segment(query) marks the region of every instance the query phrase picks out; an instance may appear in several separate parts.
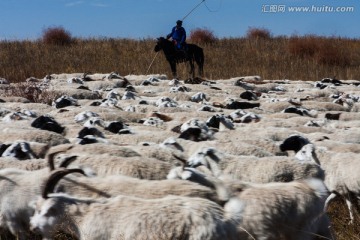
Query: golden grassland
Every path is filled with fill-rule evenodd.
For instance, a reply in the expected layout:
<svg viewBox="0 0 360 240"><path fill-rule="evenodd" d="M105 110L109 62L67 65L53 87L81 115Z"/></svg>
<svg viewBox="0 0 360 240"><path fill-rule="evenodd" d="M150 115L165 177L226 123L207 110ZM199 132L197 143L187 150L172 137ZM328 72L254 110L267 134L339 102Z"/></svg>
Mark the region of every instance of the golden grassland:
<svg viewBox="0 0 360 240"><path fill-rule="evenodd" d="M350 221L348 209L344 201L338 199L331 203L330 204L328 211L332 223L332 227L334 231L337 240L359 240L360 238L360 213L355 211L355 219L354 224L349 224L349 219Z"/></svg>
<svg viewBox="0 0 360 240"><path fill-rule="evenodd" d="M339 79L360 79L360 40L333 37L329 38L309 35L311 36L277 37L262 38L258 37L228 38L217 39L211 43L198 43L204 50L205 56L204 77L210 79L225 79L247 75L259 75L264 79L319 80L325 77L335 77ZM107 73L115 71L124 76L130 74L162 73L166 74L171 78L170 68L162 53L155 56L154 48L156 39L144 39L140 40L103 38L104 39L75 39L68 45L45 44L42 40L30 41L0 41L0 76L12 82L20 82L29 77L43 78L46 74L83 72L98 73ZM188 79L188 67L184 64L179 64L178 71L181 79ZM148 72L149 66L155 57L154 62Z"/></svg>
<svg viewBox="0 0 360 240"><path fill-rule="evenodd" d="M329 38L314 36L292 37L264 37L224 38L208 43L197 43L204 48L205 58L205 78L216 80L248 75L259 75L264 79L319 80L325 77L335 77L341 79L360 79L360 40L334 37ZM4 78L13 83L21 82L30 77L43 78L46 74L59 73L79 73L83 72L98 73L107 73L115 71L124 76L130 74L165 73L171 78L170 69L162 54L155 56L154 47L157 40L151 39L134 40L130 39L75 39L71 44L65 45L47 44L40 40L34 41L0 41L0 77ZM360 218L359 213L355 213L355 224L349 225L348 211L345 202L338 200L330 204L329 212L336 238L342 240L360 240ZM179 64L178 69L181 80L189 77L187 68L185 64ZM13 238L7 235L0 234L0 240ZM149 71L147 71L154 57L154 61ZM57 239L71 239L67 237L60 237Z"/></svg>

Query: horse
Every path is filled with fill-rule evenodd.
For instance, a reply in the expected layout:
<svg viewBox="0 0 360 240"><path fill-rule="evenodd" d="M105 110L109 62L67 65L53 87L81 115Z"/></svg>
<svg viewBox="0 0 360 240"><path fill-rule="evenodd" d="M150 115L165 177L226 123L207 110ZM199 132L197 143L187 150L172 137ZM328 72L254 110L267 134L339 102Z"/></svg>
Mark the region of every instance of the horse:
<svg viewBox="0 0 360 240"><path fill-rule="evenodd" d="M198 67L198 73L201 77L203 74L204 56L203 49L195 44L186 44L185 50L177 50L172 41L168 40L163 37L157 38L157 43L154 49L155 52L163 51L167 61L169 62L174 79L177 78L177 74L176 65L178 63L185 62L189 62L190 66L190 73L195 79L194 62L195 61Z"/></svg>

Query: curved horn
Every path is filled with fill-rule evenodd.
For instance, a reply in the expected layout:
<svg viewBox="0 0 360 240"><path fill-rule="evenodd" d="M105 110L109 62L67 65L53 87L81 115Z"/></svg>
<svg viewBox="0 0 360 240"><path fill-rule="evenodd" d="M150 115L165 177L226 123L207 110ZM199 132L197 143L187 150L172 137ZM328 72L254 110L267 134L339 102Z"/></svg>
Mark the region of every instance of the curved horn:
<svg viewBox="0 0 360 240"><path fill-rule="evenodd" d="M187 160L174 154L173 152L172 155L183 164L183 170L185 168L187 164Z"/></svg>
<svg viewBox="0 0 360 240"><path fill-rule="evenodd" d="M46 155L47 162L48 160L48 164L50 171L51 171L55 170L55 166L54 161L55 155L57 155L59 153L64 152L72 148L73 146L74 145L69 145L61 149L54 151L49 151L51 152Z"/></svg>
<svg viewBox="0 0 360 240"><path fill-rule="evenodd" d="M42 192L42 197L47 200L49 192L50 193L53 193L56 185L61 179L62 178L67 175L73 173L80 173L84 175L85 175L84 171L81 169L59 169L61 170L56 170L51 174L46 182Z"/></svg>
<svg viewBox="0 0 360 240"><path fill-rule="evenodd" d="M70 164L76 160L78 156L74 155L74 156L67 157L63 160L59 166L59 168L67 168Z"/></svg>
<svg viewBox="0 0 360 240"><path fill-rule="evenodd" d="M48 166L50 170L51 171L55 170L54 158L56 154L60 153L60 150L59 152L55 152L51 153L46 156L48 162Z"/></svg>

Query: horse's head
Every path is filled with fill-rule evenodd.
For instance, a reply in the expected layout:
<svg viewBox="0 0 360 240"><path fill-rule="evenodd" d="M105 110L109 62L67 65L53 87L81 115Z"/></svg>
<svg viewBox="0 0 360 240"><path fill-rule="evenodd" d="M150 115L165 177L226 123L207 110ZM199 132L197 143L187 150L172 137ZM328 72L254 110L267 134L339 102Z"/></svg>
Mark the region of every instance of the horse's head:
<svg viewBox="0 0 360 240"><path fill-rule="evenodd" d="M164 45L167 40L163 37L159 37L161 38L157 38L157 42L154 49L155 52L158 52L164 48Z"/></svg>

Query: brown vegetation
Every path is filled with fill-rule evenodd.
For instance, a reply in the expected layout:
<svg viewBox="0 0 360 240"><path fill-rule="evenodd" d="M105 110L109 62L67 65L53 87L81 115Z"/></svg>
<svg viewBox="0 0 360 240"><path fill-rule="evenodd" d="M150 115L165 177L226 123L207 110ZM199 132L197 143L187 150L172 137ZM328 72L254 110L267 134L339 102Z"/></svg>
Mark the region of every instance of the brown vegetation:
<svg viewBox="0 0 360 240"><path fill-rule="evenodd" d="M352 61L350 52L350 48L341 45L345 43L342 39L336 38L326 38L309 35L304 37L294 37L290 38L289 49L290 53L297 57L312 59L319 64L324 64L332 66L341 66L346 67L351 65L353 61Z"/></svg>
<svg viewBox="0 0 360 240"><path fill-rule="evenodd" d="M335 76L340 79L360 79L360 40L333 37L329 38L315 36L273 37L262 37L261 30L250 32L248 37L242 38L226 38L218 39L210 44L205 44L211 32L202 31L196 32L197 36L194 41L203 42L198 44L204 48L205 58L204 72L206 78L215 80L247 75L260 75L264 79L285 79L319 80L325 77L331 77ZM12 82L20 82L31 76L41 78L50 73L96 72L105 73L116 71L122 75L133 74L145 74L155 54L154 52L155 40L151 39L142 39L138 40L105 38L101 39L74 39L71 45L45 44L43 40L33 41L0 41L0 76ZM161 53L155 60L148 73L163 73L171 77L170 67ZM188 78L188 70L185 64L179 64L179 76L184 79ZM193 41L190 36L188 42Z"/></svg>
<svg viewBox="0 0 360 240"><path fill-rule="evenodd" d="M329 204L330 205L328 211L331 220L333 231L334 229L335 235L337 240L359 240L360 238L360 213L356 213L355 211L354 217L355 215L354 225L348 224L350 220L346 203L340 199L338 199Z"/></svg>
<svg viewBox="0 0 360 240"><path fill-rule="evenodd" d="M207 29L202 29L198 28L191 31L190 34L189 40L194 43L201 44L212 44L216 42L217 40L217 39L212 31Z"/></svg>
<svg viewBox="0 0 360 240"><path fill-rule="evenodd" d="M71 36L71 33L63 28L64 27L50 27L43 30L42 39L44 43L44 44L61 45L67 45L71 44L73 40Z"/></svg>
<svg viewBox="0 0 360 240"><path fill-rule="evenodd" d="M257 39L269 39L271 38L271 34L269 30L264 28L252 28L252 27L248 29L246 35L248 38Z"/></svg>

